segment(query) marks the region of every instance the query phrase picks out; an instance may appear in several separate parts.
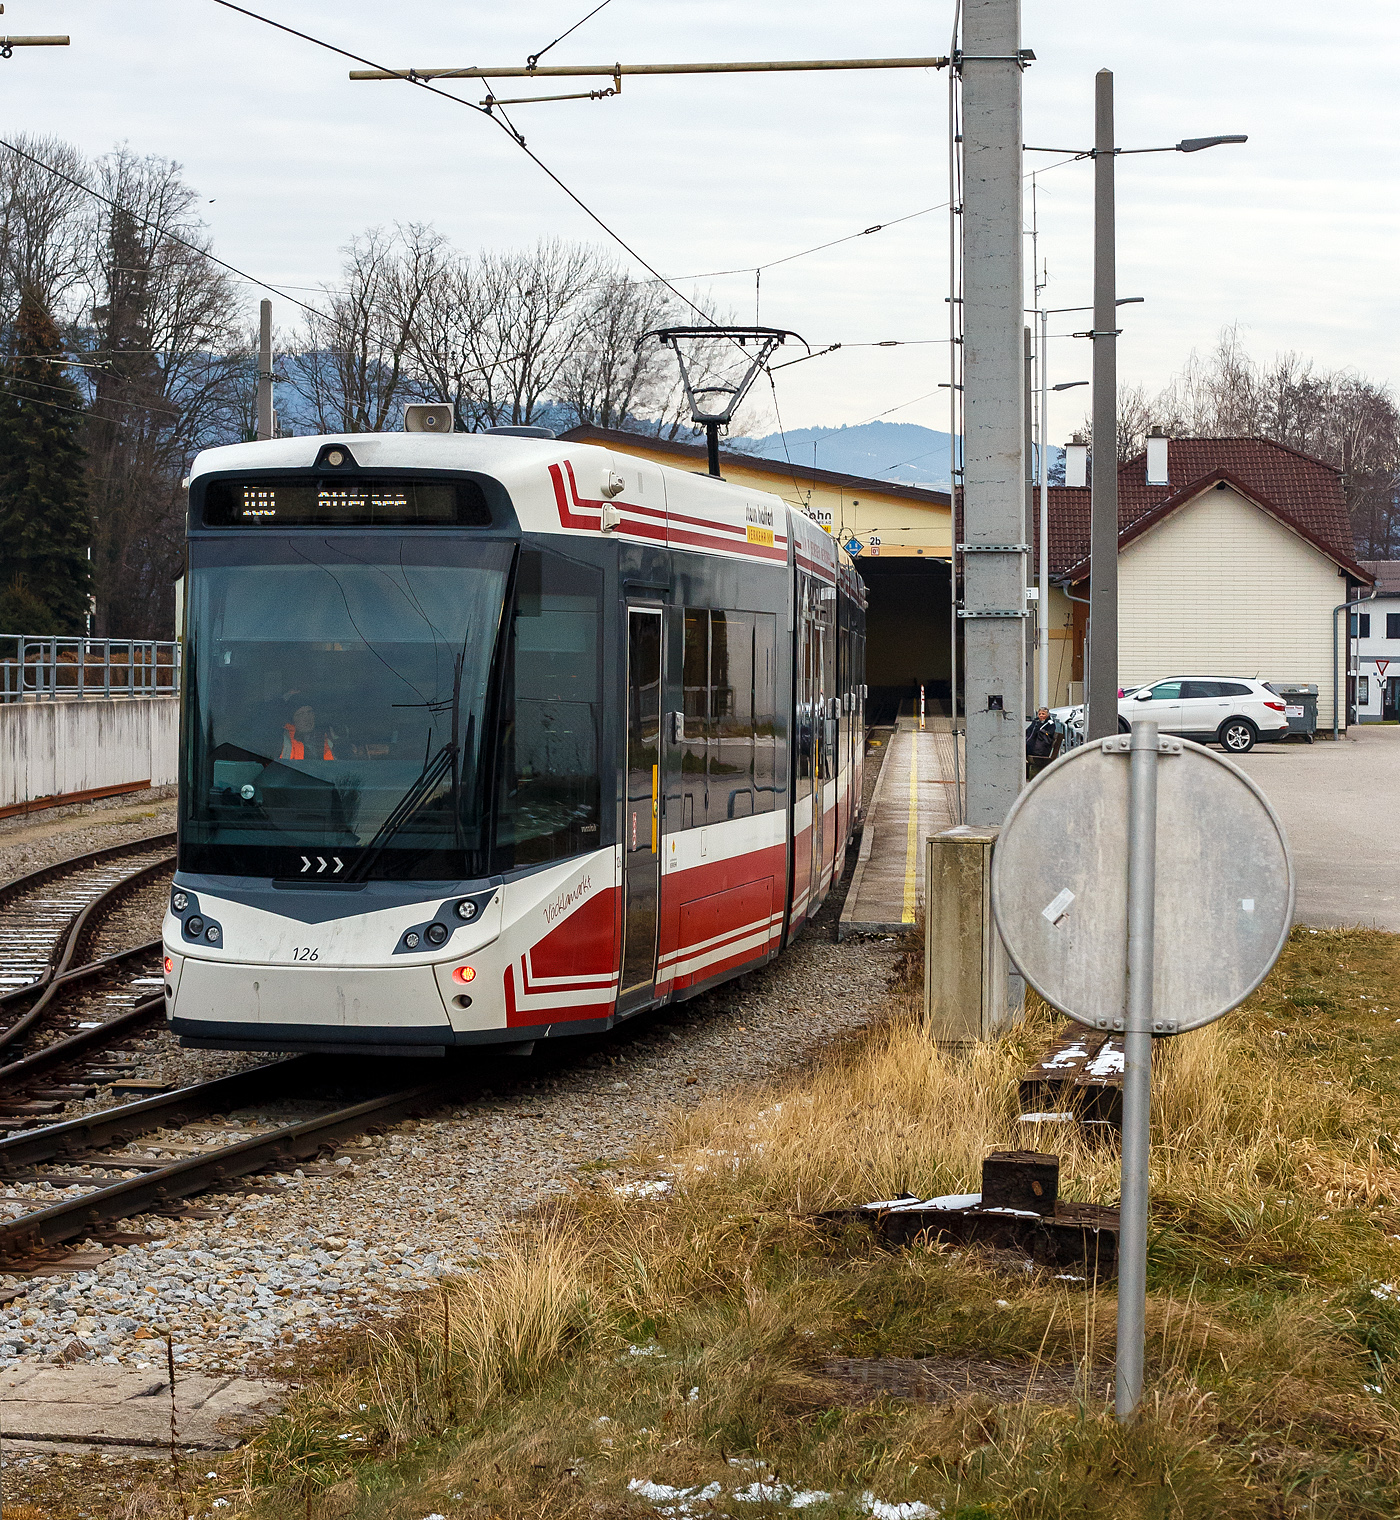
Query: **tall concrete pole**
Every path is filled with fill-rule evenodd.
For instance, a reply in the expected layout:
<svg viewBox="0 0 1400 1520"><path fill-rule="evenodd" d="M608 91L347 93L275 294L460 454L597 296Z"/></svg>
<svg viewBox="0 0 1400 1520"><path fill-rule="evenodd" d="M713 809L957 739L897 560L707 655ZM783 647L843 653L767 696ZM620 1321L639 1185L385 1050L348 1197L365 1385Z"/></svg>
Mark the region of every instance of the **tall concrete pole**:
<svg viewBox="0 0 1400 1520"><path fill-rule="evenodd" d="M967 747L966 823L973 827L1000 826L1024 782L1026 572L1023 365L1022 141L1020 0L964 0L962 56L963 152L964 545L964 681Z"/></svg>
<svg viewBox="0 0 1400 1520"><path fill-rule="evenodd" d="M1093 354L1089 668L1086 689L1085 737L1092 740L1118 732L1118 498L1116 409L1116 241L1114 186L1115 160L1112 72L1103 69L1096 75Z"/></svg>
<svg viewBox="0 0 1400 1520"><path fill-rule="evenodd" d="M1031 328L1027 325L1023 330L1024 374L1023 397L1025 500L1022 541L1033 546L1035 541L1035 491L1033 419L1033 345ZM1035 660L1041 630L1038 616L1031 615L1024 622L1025 676L1025 699L1028 707L1035 687ZM1024 562L1026 585L1030 584L1032 564L1029 556Z"/></svg>
<svg viewBox="0 0 1400 1520"><path fill-rule="evenodd" d="M259 441L273 438L273 378L271 344L272 320L272 302L268 299L263 299L260 304L260 334L259 338L256 436Z"/></svg>
<svg viewBox="0 0 1400 1520"><path fill-rule="evenodd" d="M1039 314L1040 332L1039 357L1039 497L1038 576L1039 596L1037 616L1040 633L1039 649L1037 706L1050 706L1049 683L1049 593L1048 506L1048 314L1042 309Z"/></svg>

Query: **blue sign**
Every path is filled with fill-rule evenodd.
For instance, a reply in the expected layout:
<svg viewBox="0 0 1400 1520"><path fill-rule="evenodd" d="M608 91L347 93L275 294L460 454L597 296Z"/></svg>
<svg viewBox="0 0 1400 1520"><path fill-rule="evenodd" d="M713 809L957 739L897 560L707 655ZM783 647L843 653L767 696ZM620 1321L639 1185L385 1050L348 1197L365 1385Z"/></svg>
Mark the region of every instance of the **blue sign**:
<svg viewBox="0 0 1400 1520"><path fill-rule="evenodd" d="M847 553L854 557L858 556L863 550L864 546L859 539L853 536L845 543L844 547Z"/></svg>

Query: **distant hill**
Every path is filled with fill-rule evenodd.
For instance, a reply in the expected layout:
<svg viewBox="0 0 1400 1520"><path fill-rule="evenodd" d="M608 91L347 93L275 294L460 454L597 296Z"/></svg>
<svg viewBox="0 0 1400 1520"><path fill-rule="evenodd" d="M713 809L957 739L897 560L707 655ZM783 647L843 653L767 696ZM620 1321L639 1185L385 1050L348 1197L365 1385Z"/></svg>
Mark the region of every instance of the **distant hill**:
<svg viewBox="0 0 1400 1520"><path fill-rule="evenodd" d="M736 452L749 452L769 459L790 460L795 464L900 483L932 485L946 488L949 482L949 434L914 424L876 421L854 426L797 429L756 438L730 437L724 447Z"/></svg>
<svg viewBox="0 0 1400 1520"><path fill-rule="evenodd" d="M853 426L792 430L756 438L730 437L723 446L731 450L809 466L887 481L947 488L949 484L949 433L914 424L876 421ZM1063 450L1051 447L1050 456L1052 483L1056 477Z"/></svg>

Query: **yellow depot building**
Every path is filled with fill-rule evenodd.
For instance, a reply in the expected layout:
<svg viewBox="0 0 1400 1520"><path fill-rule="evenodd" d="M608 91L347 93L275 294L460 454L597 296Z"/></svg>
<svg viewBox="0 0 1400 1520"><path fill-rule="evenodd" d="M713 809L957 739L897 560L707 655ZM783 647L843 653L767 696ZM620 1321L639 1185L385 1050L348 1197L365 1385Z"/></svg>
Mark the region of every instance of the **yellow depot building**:
<svg viewBox="0 0 1400 1520"><path fill-rule="evenodd" d="M867 646L868 712L874 722L891 720L901 703L917 699L918 686L924 685L930 697L947 697L949 686L950 565L952 553L952 514L948 492L890 483L737 452L721 452L720 463L724 479L782 497L844 543L854 539L862 546L855 558L869 595ZM706 448L632 432L584 425L563 434L568 440L591 443L675 468L706 472Z"/></svg>

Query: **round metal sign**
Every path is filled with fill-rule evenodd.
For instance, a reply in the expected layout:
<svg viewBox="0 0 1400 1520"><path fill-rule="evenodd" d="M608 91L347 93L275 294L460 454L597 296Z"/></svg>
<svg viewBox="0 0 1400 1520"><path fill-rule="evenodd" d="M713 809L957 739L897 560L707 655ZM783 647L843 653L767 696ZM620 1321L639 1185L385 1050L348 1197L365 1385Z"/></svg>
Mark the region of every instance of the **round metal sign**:
<svg viewBox="0 0 1400 1520"><path fill-rule="evenodd" d="M1186 740L1162 738L1157 763L1156 875L1152 1033L1174 1034L1208 1024L1239 1004L1262 982L1283 949L1294 917L1294 873L1282 825L1258 786L1227 759ZM1050 765L1019 795L1001 831L993 852L991 892L994 919L1013 963L1039 995L1064 1014L1093 1028L1123 1029L1127 928L1129 737L1122 735L1084 745Z"/></svg>

